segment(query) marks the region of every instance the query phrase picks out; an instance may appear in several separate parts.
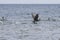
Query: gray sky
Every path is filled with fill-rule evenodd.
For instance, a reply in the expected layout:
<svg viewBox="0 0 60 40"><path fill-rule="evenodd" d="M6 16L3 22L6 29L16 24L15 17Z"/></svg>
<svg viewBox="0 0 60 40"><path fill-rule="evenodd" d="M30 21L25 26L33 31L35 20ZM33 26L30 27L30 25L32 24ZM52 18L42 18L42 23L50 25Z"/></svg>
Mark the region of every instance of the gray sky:
<svg viewBox="0 0 60 40"><path fill-rule="evenodd" d="M0 4L60 4L60 0L0 0Z"/></svg>

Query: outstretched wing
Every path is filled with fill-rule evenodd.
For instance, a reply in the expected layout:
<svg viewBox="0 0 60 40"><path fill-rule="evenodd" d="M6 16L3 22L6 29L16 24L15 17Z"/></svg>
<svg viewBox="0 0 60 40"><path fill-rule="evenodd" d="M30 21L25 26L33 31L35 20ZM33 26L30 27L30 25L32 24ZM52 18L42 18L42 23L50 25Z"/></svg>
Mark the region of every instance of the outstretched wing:
<svg viewBox="0 0 60 40"><path fill-rule="evenodd" d="M37 14L33 14L32 12L32 18L34 19L36 15Z"/></svg>

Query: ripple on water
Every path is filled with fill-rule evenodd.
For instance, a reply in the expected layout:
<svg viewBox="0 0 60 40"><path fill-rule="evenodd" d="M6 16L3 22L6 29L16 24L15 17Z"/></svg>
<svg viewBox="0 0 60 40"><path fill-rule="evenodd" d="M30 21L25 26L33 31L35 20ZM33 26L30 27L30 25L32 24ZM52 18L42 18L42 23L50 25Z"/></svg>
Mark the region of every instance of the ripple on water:
<svg viewBox="0 0 60 40"><path fill-rule="evenodd" d="M0 40L8 40L6 38L2 37L0 37Z"/></svg>

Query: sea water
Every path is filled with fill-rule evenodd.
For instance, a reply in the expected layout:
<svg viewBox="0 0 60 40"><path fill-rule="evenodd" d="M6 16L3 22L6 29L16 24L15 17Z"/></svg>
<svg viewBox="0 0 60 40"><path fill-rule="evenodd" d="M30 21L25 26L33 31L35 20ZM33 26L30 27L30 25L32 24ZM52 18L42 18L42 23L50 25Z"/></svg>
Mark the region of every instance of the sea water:
<svg viewBox="0 0 60 40"><path fill-rule="evenodd" d="M0 4L0 40L60 40L60 4ZM37 14L39 14L40 21L38 22L36 23L38 24L34 24L33 21L31 13L32 15L32 13ZM4 17L4 21L1 21L2 17Z"/></svg>

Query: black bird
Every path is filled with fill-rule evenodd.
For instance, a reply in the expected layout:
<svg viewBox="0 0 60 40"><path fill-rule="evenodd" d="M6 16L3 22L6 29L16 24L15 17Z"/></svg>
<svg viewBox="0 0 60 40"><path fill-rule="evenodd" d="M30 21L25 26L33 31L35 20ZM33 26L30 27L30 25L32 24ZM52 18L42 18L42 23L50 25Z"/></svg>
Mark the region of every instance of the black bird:
<svg viewBox="0 0 60 40"><path fill-rule="evenodd" d="M37 13L35 17L34 16L34 21L40 21L38 19L39 15Z"/></svg>
<svg viewBox="0 0 60 40"><path fill-rule="evenodd" d="M35 23L38 21L40 20L37 18L39 18L39 14L34 15L33 13L32 15L34 24Z"/></svg>

